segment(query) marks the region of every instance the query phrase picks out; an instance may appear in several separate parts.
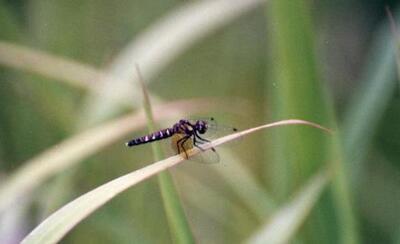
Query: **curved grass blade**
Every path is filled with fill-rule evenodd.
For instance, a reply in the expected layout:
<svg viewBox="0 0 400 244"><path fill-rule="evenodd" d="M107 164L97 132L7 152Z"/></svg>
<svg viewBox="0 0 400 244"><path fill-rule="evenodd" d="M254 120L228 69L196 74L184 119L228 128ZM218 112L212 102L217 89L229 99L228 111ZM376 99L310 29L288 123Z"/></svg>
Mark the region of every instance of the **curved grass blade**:
<svg viewBox="0 0 400 244"><path fill-rule="evenodd" d="M247 12L262 4L266 0L256 0L236 1L233 5L231 0L216 0L214 1L197 1L189 2L175 9L141 33L124 48L111 64L108 71L109 76L115 78L117 82L111 82L107 80L101 80L96 92L89 96L87 102L87 107L83 109L85 121L91 121L106 117L121 105L136 98L140 98L140 88L133 85L138 84L135 71L132 67L132 62L140 63L141 71L149 82L177 57L183 53L201 39L212 33ZM129 105L139 106L141 101L137 99ZM97 94L105 95L107 98L102 97Z"/></svg>
<svg viewBox="0 0 400 244"><path fill-rule="evenodd" d="M277 85L273 89L269 89L273 104L272 115L276 118L293 116L326 124L336 128L336 120L333 110L332 101L323 84L318 67L317 57L315 47L315 35L313 28L312 8L304 1L296 1L285 0L281 1L273 1L267 6L271 46L272 81ZM274 159L270 169L275 173L269 175L278 198L284 200L294 190L297 185L303 185L310 176L317 170L321 163L332 159L326 157L342 158L336 134L330 141L315 133L304 130L292 130L288 128L283 132L273 137L273 148L272 152ZM326 238L336 240L342 243L354 244L358 243L358 227L351 200L350 187L341 160L335 160L337 172L333 181L332 194L336 221L333 226L326 213L333 212L333 206L328 204L320 204L321 209L310 220L305 228L304 236L308 236L315 239ZM329 231L331 227L338 229L337 233Z"/></svg>
<svg viewBox="0 0 400 244"><path fill-rule="evenodd" d="M260 244L267 243L274 244L289 243L290 239L293 237L312 209L328 182L329 177L324 170L314 176L303 188L292 201L288 203L278 211L275 214L268 223L264 226L249 239L247 243L254 244Z"/></svg>
<svg viewBox="0 0 400 244"><path fill-rule="evenodd" d="M350 102L344 117L343 126L343 136L344 150L346 154L346 158L349 164L347 169L350 173L349 177L352 181L352 185L356 187L359 175L363 167L362 162L363 158L367 155L369 146L371 142L379 122L382 118L385 110L395 92L397 85L394 81L396 77L396 66L395 64L396 50L393 44L392 36L386 22L377 33L370 52L367 58L368 62L360 82L360 86ZM400 11L396 11L396 16L399 16Z"/></svg>
<svg viewBox="0 0 400 244"><path fill-rule="evenodd" d="M60 240L65 235L75 226L93 212L117 195L132 186L152 176L178 164L184 161L184 155L176 155L157 162L111 181L83 195L69 203L51 215L32 231L23 241L23 243L54 243ZM287 125L305 125L320 129L331 134L331 130L314 123L302 120L285 120L263 125L222 137L204 145L203 149L209 149L263 129ZM189 157L197 154L201 152L197 147L187 152Z"/></svg>
<svg viewBox="0 0 400 244"><path fill-rule="evenodd" d="M142 112L138 112L120 118L80 133L65 140L24 163L24 165L0 185L0 213L4 211L12 204L22 197L28 194L47 179L52 176L77 163L84 158L121 139L129 133L145 125L145 119ZM187 113L203 110L211 106L215 106L215 101L207 101L203 99L188 100L173 102L160 106L155 107L155 111L158 119L176 118L184 112Z"/></svg>
<svg viewBox="0 0 400 244"><path fill-rule="evenodd" d="M58 241L71 229L82 220L95 210L110 200L118 194L130 187L158 173L183 161L183 158L177 155L164 160L160 161L109 182L85 194L66 205L49 217L24 239L22 243L54 243Z"/></svg>
<svg viewBox="0 0 400 244"><path fill-rule="evenodd" d="M95 85L94 81L106 76L106 74L90 66L64 58L51 55L41 51L18 45L2 41L0 41L0 64L13 68L17 68L23 70L36 73L65 82L73 86L81 88L90 89Z"/></svg>

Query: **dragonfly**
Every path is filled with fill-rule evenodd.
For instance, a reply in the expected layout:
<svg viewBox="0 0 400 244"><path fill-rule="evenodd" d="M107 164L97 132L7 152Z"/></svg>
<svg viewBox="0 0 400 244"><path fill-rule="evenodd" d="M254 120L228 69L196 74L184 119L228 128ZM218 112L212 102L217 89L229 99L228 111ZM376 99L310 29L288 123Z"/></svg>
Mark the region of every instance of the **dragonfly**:
<svg viewBox="0 0 400 244"><path fill-rule="evenodd" d="M199 148L202 151L206 151L200 146L211 141L203 137L206 133L211 134L217 129L217 125L214 118L212 117L208 119L200 119L196 120L182 119L175 123L172 127L163 129L141 137L136 138L126 142L126 146L131 147L165 139L172 138L172 145L177 154L184 152L186 160L188 157L187 151L195 147ZM216 155L216 159L208 161L217 161L218 163L219 157L215 149L212 146L211 151ZM232 131L237 131L237 128L231 128Z"/></svg>

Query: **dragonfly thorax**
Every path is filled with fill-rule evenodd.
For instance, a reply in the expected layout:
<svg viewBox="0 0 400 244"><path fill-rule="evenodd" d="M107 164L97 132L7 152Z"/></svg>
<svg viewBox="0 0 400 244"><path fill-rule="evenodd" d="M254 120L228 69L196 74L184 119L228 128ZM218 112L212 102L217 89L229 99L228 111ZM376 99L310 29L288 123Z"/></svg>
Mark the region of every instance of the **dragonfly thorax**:
<svg viewBox="0 0 400 244"><path fill-rule="evenodd" d="M187 120L180 120L178 123L174 124L173 129L174 132L178 134L181 134L192 135L194 130L194 126Z"/></svg>
<svg viewBox="0 0 400 244"><path fill-rule="evenodd" d="M174 124L173 129L174 132L180 134L192 135L197 133L199 134L203 134L207 131L208 125L206 121L202 120L198 120L194 123L189 122L191 121L185 120L180 120L178 123Z"/></svg>

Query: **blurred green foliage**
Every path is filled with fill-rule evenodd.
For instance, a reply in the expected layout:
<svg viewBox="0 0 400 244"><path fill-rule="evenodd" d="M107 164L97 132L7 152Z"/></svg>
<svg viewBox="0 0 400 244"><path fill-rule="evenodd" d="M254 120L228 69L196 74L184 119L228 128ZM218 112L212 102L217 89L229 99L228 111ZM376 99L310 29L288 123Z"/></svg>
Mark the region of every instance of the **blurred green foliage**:
<svg viewBox="0 0 400 244"><path fill-rule="evenodd" d="M351 161L346 162L346 177L357 175L356 185L349 186L361 243L388 243L398 241L400 234L400 180L400 129L399 97L394 91L395 85L380 93L370 92L387 103L366 112L369 116L351 117L355 113L346 113L348 106L360 111L365 103L361 94L381 62L395 65L393 58L369 54L381 50L373 43L383 37L386 46L395 41L377 30L387 24L384 8L385 4L395 7L399 1L295 1L286 1L270 3L241 17L222 29L197 43L170 65L149 84L149 90L167 101L194 97L243 98L249 100L253 111L243 111L243 117L227 114L210 107L210 114L242 129L279 119L294 118L306 119L328 126L338 125L340 133L344 121L351 121L352 126L357 127L360 119L371 119L363 122L362 142L360 167L353 167ZM0 41L10 41L104 69L126 44L153 23L179 6L194 1L126 1L96 1L0 1ZM79 90L38 75L0 66L0 179L14 172L25 161L73 134L79 127L79 117L87 91ZM235 155L261 184L277 198L278 205L285 202L320 166L326 164L328 146L324 135L311 129L287 128L248 137L233 147ZM160 192L154 178L150 179L118 197L89 217L65 237L63 243L151 243L165 243L171 240ZM191 185L191 177L223 199L217 202L210 194L195 203L188 200L193 192L182 192L186 186L178 186L187 215L196 239L204 243L237 243L246 240L268 216L255 216L227 184L214 172L213 167L227 167L222 157L220 165L206 166L194 174L189 168L198 166L189 164L175 169L178 183ZM24 234L35 226L37 221L74 198L116 177L152 162L150 147L139 147L127 151L122 142L95 154L77 166L52 179L38 192L28 220L29 228L19 230ZM336 243L339 232L335 201L329 188L295 239L295 243ZM219 219L204 210L213 206L209 203L218 203ZM358 144L353 144L350 151L346 151L345 160L359 153ZM378 79L374 85L396 83L397 78L385 76L386 82ZM147 132L143 130L134 134L139 135ZM189 173L189 179L180 176ZM373 60L380 63L369 65ZM348 138L342 133L345 143ZM346 178L351 183L355 179ZM345 124L345 129L352 128Z"/></svg>

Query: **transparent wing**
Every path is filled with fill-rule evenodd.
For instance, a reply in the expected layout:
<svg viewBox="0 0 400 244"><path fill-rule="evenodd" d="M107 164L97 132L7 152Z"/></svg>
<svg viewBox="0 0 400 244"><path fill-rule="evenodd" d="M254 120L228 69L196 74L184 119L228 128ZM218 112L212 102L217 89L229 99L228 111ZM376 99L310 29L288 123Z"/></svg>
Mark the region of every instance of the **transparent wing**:
<svg viewBox="0 0 400 244"><path fill-rule="evenodd" d="M188 159L191 161L204 164L214 164L219 163L220 159L219 155L215 149L213 150L209 149L209 150L204 151Z"/></svg>
<svg viewBox="0 0 400 244"><path fill-rule="evenodd" d="M212 140L222 136L236 132L238 130L234 127L230 126L221 124L217 122L217 120L212 117L197 117L188 119L192 124L195 124L198 120L202 120L207 122L208 128L205 134L201 135L200 136L205 139L210 140Z"/></svg>

